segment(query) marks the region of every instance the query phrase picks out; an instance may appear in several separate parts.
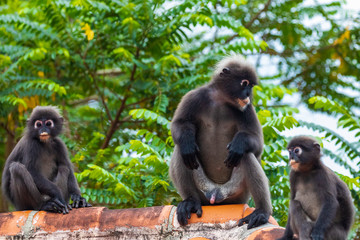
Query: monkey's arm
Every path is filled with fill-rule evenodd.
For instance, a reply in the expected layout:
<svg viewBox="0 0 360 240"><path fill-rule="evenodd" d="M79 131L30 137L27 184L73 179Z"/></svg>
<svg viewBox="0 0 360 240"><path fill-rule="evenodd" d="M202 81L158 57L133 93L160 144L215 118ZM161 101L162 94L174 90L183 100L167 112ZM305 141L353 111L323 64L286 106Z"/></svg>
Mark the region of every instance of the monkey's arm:
<svg viewBox="0 0 360 240"><path fill-rule="evenodd" d="M71 206L75 208L84 207L91 207L91 204L87 203L85 198L81 197L81 193L76 179L74 173L70 159L69 160L67 149L65 145L60 139L56 139L55 141L57 142L58 148L57 147L58 155L57 153L59 165L64 166L67 170L68 168L67 185L67 189L73 202Z"/></svg>
<svg viewBox="0 0 360 240"><path fill-rule="evenodd" d="M272 208L269 188L268 184L268 180L260 164L257 159L253 153L248 153L244 155L239 167L241 170L251 195L255 203L256 210L252 213L238 222L240 226L244 223L248 223L248 229L267 223L270 216L272 212Z"/></svg>
<svg viewBox="0 0 360 240"><path fill-rule="evenodd" d="M66 203L65 202L59 189L55 184L43 176L41 174L38 169L41 169L37 167L36 166L36 161L28 161L31 162L26 165L26 166L29 172L33 178L35 183L41 194L44 194L56 199L60 200L64 205Z"/></svg>
<svg viewBox="0 0 360 240"><path fill-rule="evenodd" d="M342 223L345 229L348 231L351 227L355 218L355 209L352 200L351 194L347 186L344 182L340 181L338 181L336 185L337 189L337 196L339 203L341 207L342 216L344 216L343 220L344 219L345 219Z"/></svg>
<svg viewBox="0 0 360 240"><path fill-rule="evenodd" d="M323 240L324 238L325 232L331 225L336 215L336 212L339 206L339 204L336 198L333 194L326 194L323 199L323 203L321 207L320 213L315 223L315 225L311 233L311 236L313 240Z"/></svg>
<svg viewBox="0 0 360 240"><path fill-rule="evenodd" d="M224 162L226 166L231 168L236 166L241 162L242 156L246 153L253 153L259 160L259 156L261 156L263 149L263 137L262 128L256 114L254 107L251 104L243 114L245 115L239 117L241 130L236 133L232 140L227 147L229 151L228 155Z"/></svg>
<svg viewBox="0 0 360 240"><path fill-rule="evenodd" d="M43 176L41 174L39 171L40 167L36 165L36 160L34 160L34 156L32 156L32 158L28 161L27 162L26 167L31 175L37 188L42 195L48 195L51 199L46 202L44 202L40 209L41 210L56 212L62 213L65 214L69 213L69 209L70 209L69 205L65 201L58 186Z"/></svg>
<svg viewBox="0 0 360 240"><path fill-rule="evenodd" d="M204 107L205 99L208 98L207 93L205 89L197 89L199 90L194 90L185 95L176 110L174 117L171 124L171 130L172 136L176 145L178 145L180 152L180 154L186 167L192 170L198 168L199 164L196 160L197 154L198 156L199 149L196 143L196 125L197 117L196 117L199 113L200 109Z"/></svg>
<svg viewBox="0 0 360 240"><path fill-rule="evenodd" d="M87 207L91 207L92 205L86 201L87 200L83 197L81 195L80 189L79 189L77 181L73 172L72 168L70 166L70 172L68 180L68 187L71 199L74 202L70 205L75 208Z"/></svg>
<svg viewBox="0 0 360 240"><path fill-rule="evenodd" d="M262 140L259 136L254 134L250 134L246 132L238 132L234 137L231 143L229 143L228 147L229 153L227 157L224 162L227 167L233 167L237 166L240 162L241 159L245 153L254 153L255 155L259 155L256 153L262 152Z"/></svg>
<svg viewBox="0 0 360 240"><path fill-rule="evenodd" d="M199 191L196 187L193 177L193 171L186 167L183 163L178 146L175 146L174 150L170 164L169 169L170 176L175 186L178 190L183 200L183 201L178 204L177 209L177 219L181 225L185 225L188 223L188 219L191 217L191 213L196 213L199 218L202 214L201 202L200 198Z"/></svg>
<svg viewBox="0 0 360 240"><path fill-rule="evenodd" d="M290 224L291 220L291 218L290 214L288 214L288 218L284 234L284 235L280 238L276 240L292 240L294 234Z"/></svg>
<svg viewBox="0 0 360 240"><path fill-rule="evenodd" d="M68 191L71 195L74 194L80 195L80 190L77 182L75 178L71 162L68 156L68 152L66 147L65 144L59 139L57 138L53 140L56 144L57 148L56 147L57 153L57 161L60 167L61 166L65 166L63 167L69 170L67 182L68 184Z"/></svg>

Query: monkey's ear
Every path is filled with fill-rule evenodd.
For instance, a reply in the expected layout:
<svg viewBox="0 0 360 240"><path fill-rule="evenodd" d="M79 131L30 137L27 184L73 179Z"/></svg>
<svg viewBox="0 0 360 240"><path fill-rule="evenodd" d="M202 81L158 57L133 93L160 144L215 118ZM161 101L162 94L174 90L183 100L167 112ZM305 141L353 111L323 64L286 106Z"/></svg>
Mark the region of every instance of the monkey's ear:
<svg viewBox="0 0 360 240"><path fill-rule="evenodd" d="M230 69L226 67L224 69L223 67L222 73L221 71L220 76L224 76L224 74L230 74Z"/></svg>
<svg viewBox="0 0 360 240"><path fill-rule="evenodd" d="M314 145L314 148L320 151L321 148L319 143L315 142L314 141L313 147Z"/></svg>
<svg viewBox="0 0 360 240"><path fill-rule="evenodd" d="M230 74L230 69L226 67L224 68L223 68L222 72L226 74Z"/></svg>
<svg viewBox="0 0 360 240"><path fill-rule="evenodd" d="M60 120L61 124L64 122L64 118L63 117L59 117L59 122Z"/></svg>

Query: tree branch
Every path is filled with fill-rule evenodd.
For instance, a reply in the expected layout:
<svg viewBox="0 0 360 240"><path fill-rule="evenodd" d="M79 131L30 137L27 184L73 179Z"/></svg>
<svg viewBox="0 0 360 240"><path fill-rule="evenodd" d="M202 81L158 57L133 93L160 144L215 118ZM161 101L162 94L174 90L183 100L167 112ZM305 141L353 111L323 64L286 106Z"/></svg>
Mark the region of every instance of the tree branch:
<svg viewBox="0 0 360 240"><path fill-rule="evenodd" d="M100 99L105 109L106 114L110 121L112 121L112 118L109 110L104 98L103 94L98 86L96 79L96 74L95 74L91 72L89 67L85 60L85 59L87 52L87 48L83 57L82 56L83 62L83 63L86 69L89 73L93 79L94 81L94 85L98 93L99 93Z"/></svg>
<svg viewBox="0 0 360 240"><path fill-rule="evenodd" d="M113 121L109 110L104 98L104 96L97 84L96 77L97 76L90 74L93 76L94 82L95 87L99 93L101 101L105 109L105 111L110 121Z"/></svg>
<svg viewBox="0 0 360 240"><path fill-rule="evenodd" d="M125 94L120 107L118 110L114 119L111 123L111 125L106 135L105 141L104 142L101 147L101 149L103 149L107 148L111 139L113 135L117 129L121 124L117 124L119 123L119 119L123 111L125 110L126 106L126 100L127 100L129 96L129 92L135 79L135 75L137 67L137 66L134 62L132 71L131 73L129 82L130 82L125 92ZM137 59L139 56L140 50L138 47L137 50L135 57Z"/></svg>
<svg viewBox="0 0 360 240"><path fill-rule="evenodd" d="M4 123L0 123L0 125L7 133L8 134L12 137L15 138L15 134L9 130L5 124Z"/></svg>

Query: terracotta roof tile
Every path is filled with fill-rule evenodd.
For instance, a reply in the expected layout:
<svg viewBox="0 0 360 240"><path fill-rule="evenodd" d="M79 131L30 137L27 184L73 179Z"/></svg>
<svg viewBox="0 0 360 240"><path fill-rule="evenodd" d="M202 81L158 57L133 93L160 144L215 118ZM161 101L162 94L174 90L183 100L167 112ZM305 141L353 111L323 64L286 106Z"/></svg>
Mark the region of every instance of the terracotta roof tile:
<svg viewBox="0 0 360 240"><path fill-rule="evenodd" d="M241 234L241 239L255 240L256 239L274 239L281 236L284 229L276 226L276 222L271 216L270 221L273 225L269 224L260 227L256 229L246 230L246 227L237 227L237 221L241 218L251 213L254 209L247 206L248 205L233 205L203 206L203 215L200 219L194 214L186 227L181 227L176 219L176 207L171 205L134 209L120 209L112 210L102 207L93 207L89 208L73 209L70 213L65 215L40 211L24 211L5 213L0 213L0 236L10 237L8 236L43 238L47 237L54 238L69 238L73 239L90 237L93 238L101 237L107 239L111 239L117 236L121 236L126 239L135 239L139 237L153 239L162 239L171 236L171 239L191 239L195 240L206 239L221 239L216 237L231 230L231 234Z"/></svg>

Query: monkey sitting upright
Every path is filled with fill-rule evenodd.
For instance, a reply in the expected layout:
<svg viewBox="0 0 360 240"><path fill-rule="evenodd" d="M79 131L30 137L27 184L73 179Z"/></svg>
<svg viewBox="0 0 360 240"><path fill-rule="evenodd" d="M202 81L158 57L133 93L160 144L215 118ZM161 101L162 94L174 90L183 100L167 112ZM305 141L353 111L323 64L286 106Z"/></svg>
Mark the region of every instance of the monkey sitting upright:
<svg viewBox="0 0 360 240"><path fill-rule="evenodd" d="M74 175L71 163L68 156L67 148L60 138L56 137L61 133L63 123L63 119L55 107L43 107L37 106L33 111L27 123L27 127L24 135L17 144L7 159L2 176L2 190L5 195L15 206L16 210L42 210L66 214L73 208L92 206L80 195L81 193ZM70 197L73 201L72 206L68 205Z"/></svg>
<svg viewBox="0 0 360 240"><path fill-rule="evenodd" d="M321 151L319 143L314 138L303 136L299 136L294 138L289 142L288 147L291 168L290 177L291 196L288 219L284 236L278 240L293 239L295 233L301 240L344 240L346 239L354 219L355 214L350 192L344 182L320 161Z"/></svg>
<svg viewBox="0 0 360 240"><path fill-rule="evenodd" d="M208 84L191 91L184 96L177 108L171 124L171 131L175 146L170 165L170 175L173 182L183 199L177 207L177 219L181 225L187 224L192 212L196 213L199 218L202 214L202 205L247 203L251 195L255 203L256 211L239 221L239 226L248 223L248 228L256 227L267 222L272 210L268 180L260 164L263 147L263 138L262 129L254 108L251 103L253 86L259 83L254 68L239 55L235 55L226 58L218 63L212 81Z"/></svg>

